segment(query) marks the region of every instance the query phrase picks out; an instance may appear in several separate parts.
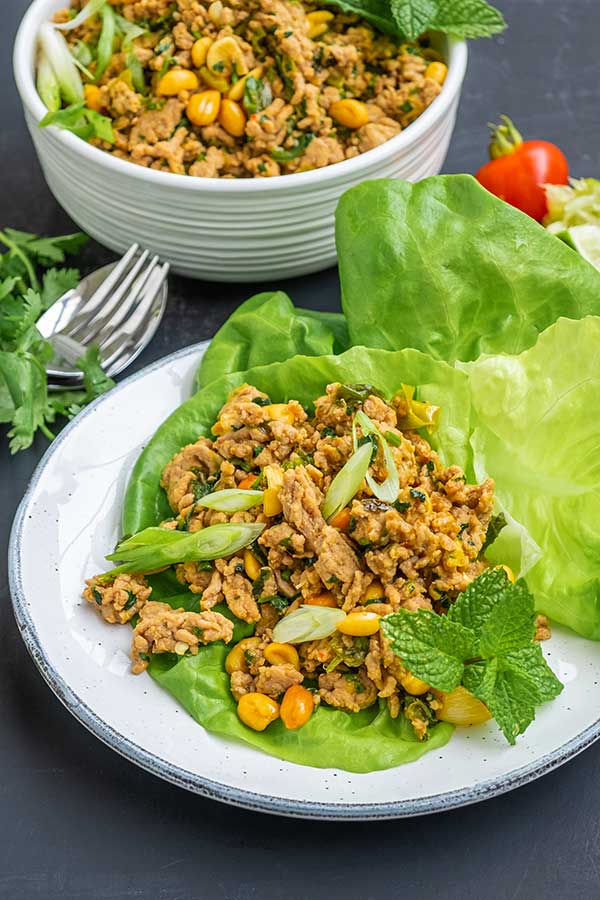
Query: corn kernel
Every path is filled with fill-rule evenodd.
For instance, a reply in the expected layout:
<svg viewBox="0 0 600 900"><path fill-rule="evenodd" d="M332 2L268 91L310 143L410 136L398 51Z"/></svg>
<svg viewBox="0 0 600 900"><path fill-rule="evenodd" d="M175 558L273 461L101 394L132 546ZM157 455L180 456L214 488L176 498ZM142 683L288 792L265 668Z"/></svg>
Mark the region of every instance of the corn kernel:
<svg viewBox="0 0 600 900"><path fill-rule="evenodd" d="M190 98L187 105L186 113L189 120L196 126L205 126L211 124L216 120L219 113L221 98L219 92L214 90L210 90L194 94ZM217 427L219 423L213 427L213 434Z"/></svg>
<svg viewBox="0 0 600 900"><path fill-rule="evenodd" d="M208 50L206 57L206 64L211 71L221 73L228 78L234 71L239 77L248 73L248 68L242 51L240 46L233 36L226 36L212 43Z"/></svg>
<svg viewBox="0 0 600 900"><path fill-rule="evenodd" d="M317 10L306 15L308 25L307 34L308 37L313 40L327 32L329 27L328 23L334 18L334 14L332 12L324 10Z"/></svg>
<svg viewBox="0 0 600 900"><path fill-rule="evenodd" d="M281 514L283 508L279 498L279 490L274 488L268 488L264 491L263 498L263 512L268 517L273 517Z"/></svg>
<svg viewBox="0 0 600 900"><path fill-rule="evenodd" d="M251 70L248 74L241 78L232 86L227 95L228 99L238 102L243 99L247 79L253 77L257 79L261 77L263 71L263 67L259 65Z"/></svg>
<svg viewBox="0 0 600 900"><path fill-rule="evenodd" d="M260 638L256 637L251 637L239 641L231 650L228 654L225 661L225 668L228 674L239 671L248 671L248 665L246 653L257 647L260 643Z"/></svg>
<svg viewBox="0 0 600 900"><path fill-rule="evenodd" d="M304 604L325 607L338 608L338 603L331 593L327 592L324 592L320 594L304 600Z"/></svg>
<svg viewBox="0 0 600 900"><path fill-rule="evenodd" d="M434 61L428 65L425 71L425 77L435 81L442 86L447 76L448 70L447 66L441 62Z"/></svg>
<svg viewBox="0 0 600 900"><path fill-rule="evenodd" d="M254 581L260 576L260 564L256 558L250 550L245 549L243 558L244 562L244 567L247 577Z"/></svg>
<svg viewBox="0 0 600 900"><path fill-rule="evenodd" d="M84 93L86 106L90 109L99 112L102 110L101 91L97 85L87 84L84 87Z"/></svg>
<svg viewBox="0 0 600 900"><path fill-rule="evenodd" d="M218 25L222 24L223 4L220 0L213 0L213 1L208 8L208 15L213 24Z"/></svg>
<svg viewBox="0 0 600 900"><path fill-rule="evenodd" d="M430 685L408 672L408 673L400 678L400 683L406 692L414 696L422 695L423 694L430 690Z"/></svg>
<svg viewBox="0 0 600 900"><path fill-rule="evenodd" d="M334 120L344 127L354 130L356 130L369 122L369 115L368 110L365 104L358 100L349 98L333 102L329 108L329 113Z"/></svg>
<svg viewBox="0 0 600 900"><path fill-rule="evenodd" d="M349 613L337 626L337 630L344 634L354 636L369 636L378 632L380 627L380 616L366 609L355 611Z"/></svg>
<svg viewBox="0 0 600 900"><path fill-rule="evenodd" d="M346 531L349 525L351 517L350 509L344 508L329 521L330 526L342 531Z"/></svg>
<svg viewBox="0 0 600 900"><path fill-rule="evenodd" d="M382 585L380 581L376 580L370 584L365 593L363 597L364 601L368 601L378 599L382 599L386 596Z"/></svg>
<svg viewBox="0 0 600 900"><path fill-rule="evenodd" d="M238 716L243 723L255 731L264 731L266 727L279 717L279 705L276 701L264 694L253 692L242 695L238 703L237 712Z"/></svg>
<svg viewBox="0 0 600 900"><path fill-rule="evenodd" d="M182 656L189 650L189 645L182 641L177 641L175 645L174 650L177 655Z"/></svg>
<svg viewBox="0 0 600 900"><path fill-rule="evenodd" d="M222 100L219 115L219 122L227 133L235 137L240 137L244 134L247 119L245 113L239 104L233 100L227 98Z"/></svg>
<svg viewBox="0 0 600 900"><path fill-rule="evenodd" d="M312 715L315 706L313 696L310 691L300 685L292 685L286 691L283 698L280 709L280 716L286 728L290 730L294 730L299 728L306 724Z"/></svg>
<svg viewBox="0 0 600 900"><path fill-rule="evenodd" d="M294 416L292 411L287 404L279 403L281 404L271 404L264 407L265 414L272 420L284 421L288 424L293 424L294 420Z"/></svg>
<svg viewBox="0 0 600 900"><path fill-rule="evenodd" d="M195 41L191 52L193 65L199 69L205 65L208 50L214 41L209 37L204 37Z"/></svg>
<svg viewBox="0 0 600 900"><path fill-rule="evenodd" d="M275 665L289 664L299 671L300 667L300 661L298 653L294 646L284 643L273 642L266 647L264 651L265 658L270 664Z"/></svg>
<svg viewBox="0 0 600 900"><path fill-rule="evenodd" d="M163 96L174 96L183 91L192 91L197 89L199 85L198 77L191 70L179 68L173 68L164 75L159 81L158 86L157 93Z"/></svg>

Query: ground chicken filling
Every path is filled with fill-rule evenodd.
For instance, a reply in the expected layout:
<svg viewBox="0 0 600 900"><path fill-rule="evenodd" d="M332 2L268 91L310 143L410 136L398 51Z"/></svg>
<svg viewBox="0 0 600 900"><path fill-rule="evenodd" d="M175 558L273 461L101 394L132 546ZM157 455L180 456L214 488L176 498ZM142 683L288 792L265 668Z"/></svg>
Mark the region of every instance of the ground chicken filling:
<svg viewBox="0 0 600 900"><path fill-rule="evenodd" d="M439 94L447 69L426 38L417 43L402 43L377 31L358 16L293 0L109 0L113 11L128 23L136 23L142 32L133 38L118 18L112 56L100 78L96 78L102 21L98 15L65 34L73 50L95 80L84 85L87 106L112 120L114 144L93 137L92 142L113 155L153 169L205 177L265 177L311 170L354 157L389 140L416 119ZM55 22L66 22L82 4L57 12Z"/></svg>
<svg viewBox="0 0 600 900"><path fill-rule="evenodd" d="M197 654L201 644L232 638L232 622L213 607L223 603L234 616L254 626L254 634L233 646L225 664L241 720L260 731L279 715L291 729L303 725L319 702L354 713L385 700L392 717L406 716L419 739L425 738L440 706L439 695L405 669L378 628L378 618L399 610L428 609L443 615L458 596L488 565L482 552L493 511L493 481L470 485L459 466L444 466L425 438L408 427L412 417L406 390L387 403L371 387L330 384L309 413L295 400L275 405L266 394L247 384L237 389L221 410L211 438L203 437L179 451L164 468L161 481L174 515L161 527L192 532L223 522L264 522L264 529L254 544L228 558L176 565L177 580L197 597L195 611L173 610L168 604L152 601L150 585L142 575L98 576L88 581L84 595L109 623L125 623L137 616L133 640L133 672L144 671L153 653ZM376 498L365 480L347 506L326 522L321 509L330 484L354 452L352 426L358 409L362 411L387 439L399 477L398 499L391 504ZM304 605L336 608L346 613L345 626L327 637L294 645L274 641L273 630L279 621ZM230 514L200 507L198 502L209 493L231 488L263 490L262 501L251 510ZM383 452L375 443L371 471L380 483L386 474ZM550 637L547 619L538 616L536 640Z"/></svg>

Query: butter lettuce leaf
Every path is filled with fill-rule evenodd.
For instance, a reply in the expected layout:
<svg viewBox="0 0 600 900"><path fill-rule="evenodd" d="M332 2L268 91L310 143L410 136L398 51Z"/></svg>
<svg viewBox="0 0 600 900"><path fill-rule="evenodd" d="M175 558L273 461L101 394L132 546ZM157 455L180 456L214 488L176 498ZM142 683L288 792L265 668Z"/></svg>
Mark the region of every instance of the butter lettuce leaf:
<svg viewBox="0 0 600 900"><path fill-rule="evenodd" d="M469 175L431 177L414 185L400 180L375 180L353 187L342 196L336 212L336 234L343 302L351 342L395 350L411 346L448 362L475 360L483 353L519 353L535 344L539 333L563 316L575 319L600 312L600 273L532 219L490 194Z"/></svg>
<svg viewBox="0 0 600 900"><path fill-rule="evenodd" d="M527 574L527 583L535 597L537 609L587 637L600 640L600 402L600 317L587 317L579 321L561 319L542 334L535 346L516 356L488 356L461 367L469 375L474 427L471 441L477 478L494 477L500 504L526 529L541 551L541 556Z"/></svg>
<svg viewBox="0 0 600 900"><path fill-rule="evenodd" d="M201 649L196 657L186 657L174 662L174 656L153 656L149 669L150 676L174 697L207 730L228 740L241 741L278 758L305 765L321 768L336 768L348 771L363 773L389 768L416 760L426 752L442 747L452 735L453 727L442 722L431 728L429 740L422 742L416 740L410 724L402 715L395 719L390 717L384 702L357 713L348 713L321 705L306 725L297 731L288 731L279 719L263 732L256 732L244 726L237 716L236 705L229 688L229 679L224 664L229 648L222 644L213 644Z"/></svg>
<svg viewBox="0 0 600 900"><path fill-rule="evenodd" d="M245 301L229 318L213 338L202 360L197 376L198 388L202 387L216 379L233 372L240 372L258 366L286 360L296 355L317 356L343 352L349 345L346 323L343 314L297 309L287 294L281 291L259 293Z"/></svg>

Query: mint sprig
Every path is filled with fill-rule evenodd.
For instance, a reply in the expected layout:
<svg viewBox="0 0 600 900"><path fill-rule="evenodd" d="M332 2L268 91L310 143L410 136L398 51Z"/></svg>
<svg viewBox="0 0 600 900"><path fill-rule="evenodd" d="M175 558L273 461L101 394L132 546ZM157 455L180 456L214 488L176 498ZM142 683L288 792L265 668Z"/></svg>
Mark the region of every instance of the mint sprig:
<svg viewBox="0 0 600 900"><path fill-rule="evenodd" d="M335 6L346 12L356 13L382 31L413 42L426 31L437 31L454 35L461 38L473 38L488 37L505 30L506 23L501 12L485 0L325 0L326 4Z"/></svg>
<svg viewBox="0 0 600 900"><path fill-rule="evenodd" d="M511 584L503 569L490 569L478 577L460 596L445 617L428 611L409 612L401 609L382 620L382 629L392 648L412 674L439 690L449 692L461 684L488 707L509 743L514 744L517 736L525 731L534 718L536 706L557 696L562 690L563 686L546 663L539 645L533 642L535 623L534 601L523 579Z"/></svg>

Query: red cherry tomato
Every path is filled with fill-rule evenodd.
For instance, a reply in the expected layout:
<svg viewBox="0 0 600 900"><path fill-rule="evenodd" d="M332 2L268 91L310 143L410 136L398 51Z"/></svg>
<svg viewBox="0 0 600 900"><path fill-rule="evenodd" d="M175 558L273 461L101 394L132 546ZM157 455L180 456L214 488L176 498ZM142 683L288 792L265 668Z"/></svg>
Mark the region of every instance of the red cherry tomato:
<svg viewBox="0 0 600 900"><path fill-rule="evenodd" d="M490 149L491 160L477 172L476 178L487 190L539 221L543 219L547 212L547 203L544 184L567 184L569 172L567 159L557 146L547 141L533 140L523 142L521 136L508 117L502 116L504 124L493 128Z"/></svg>

